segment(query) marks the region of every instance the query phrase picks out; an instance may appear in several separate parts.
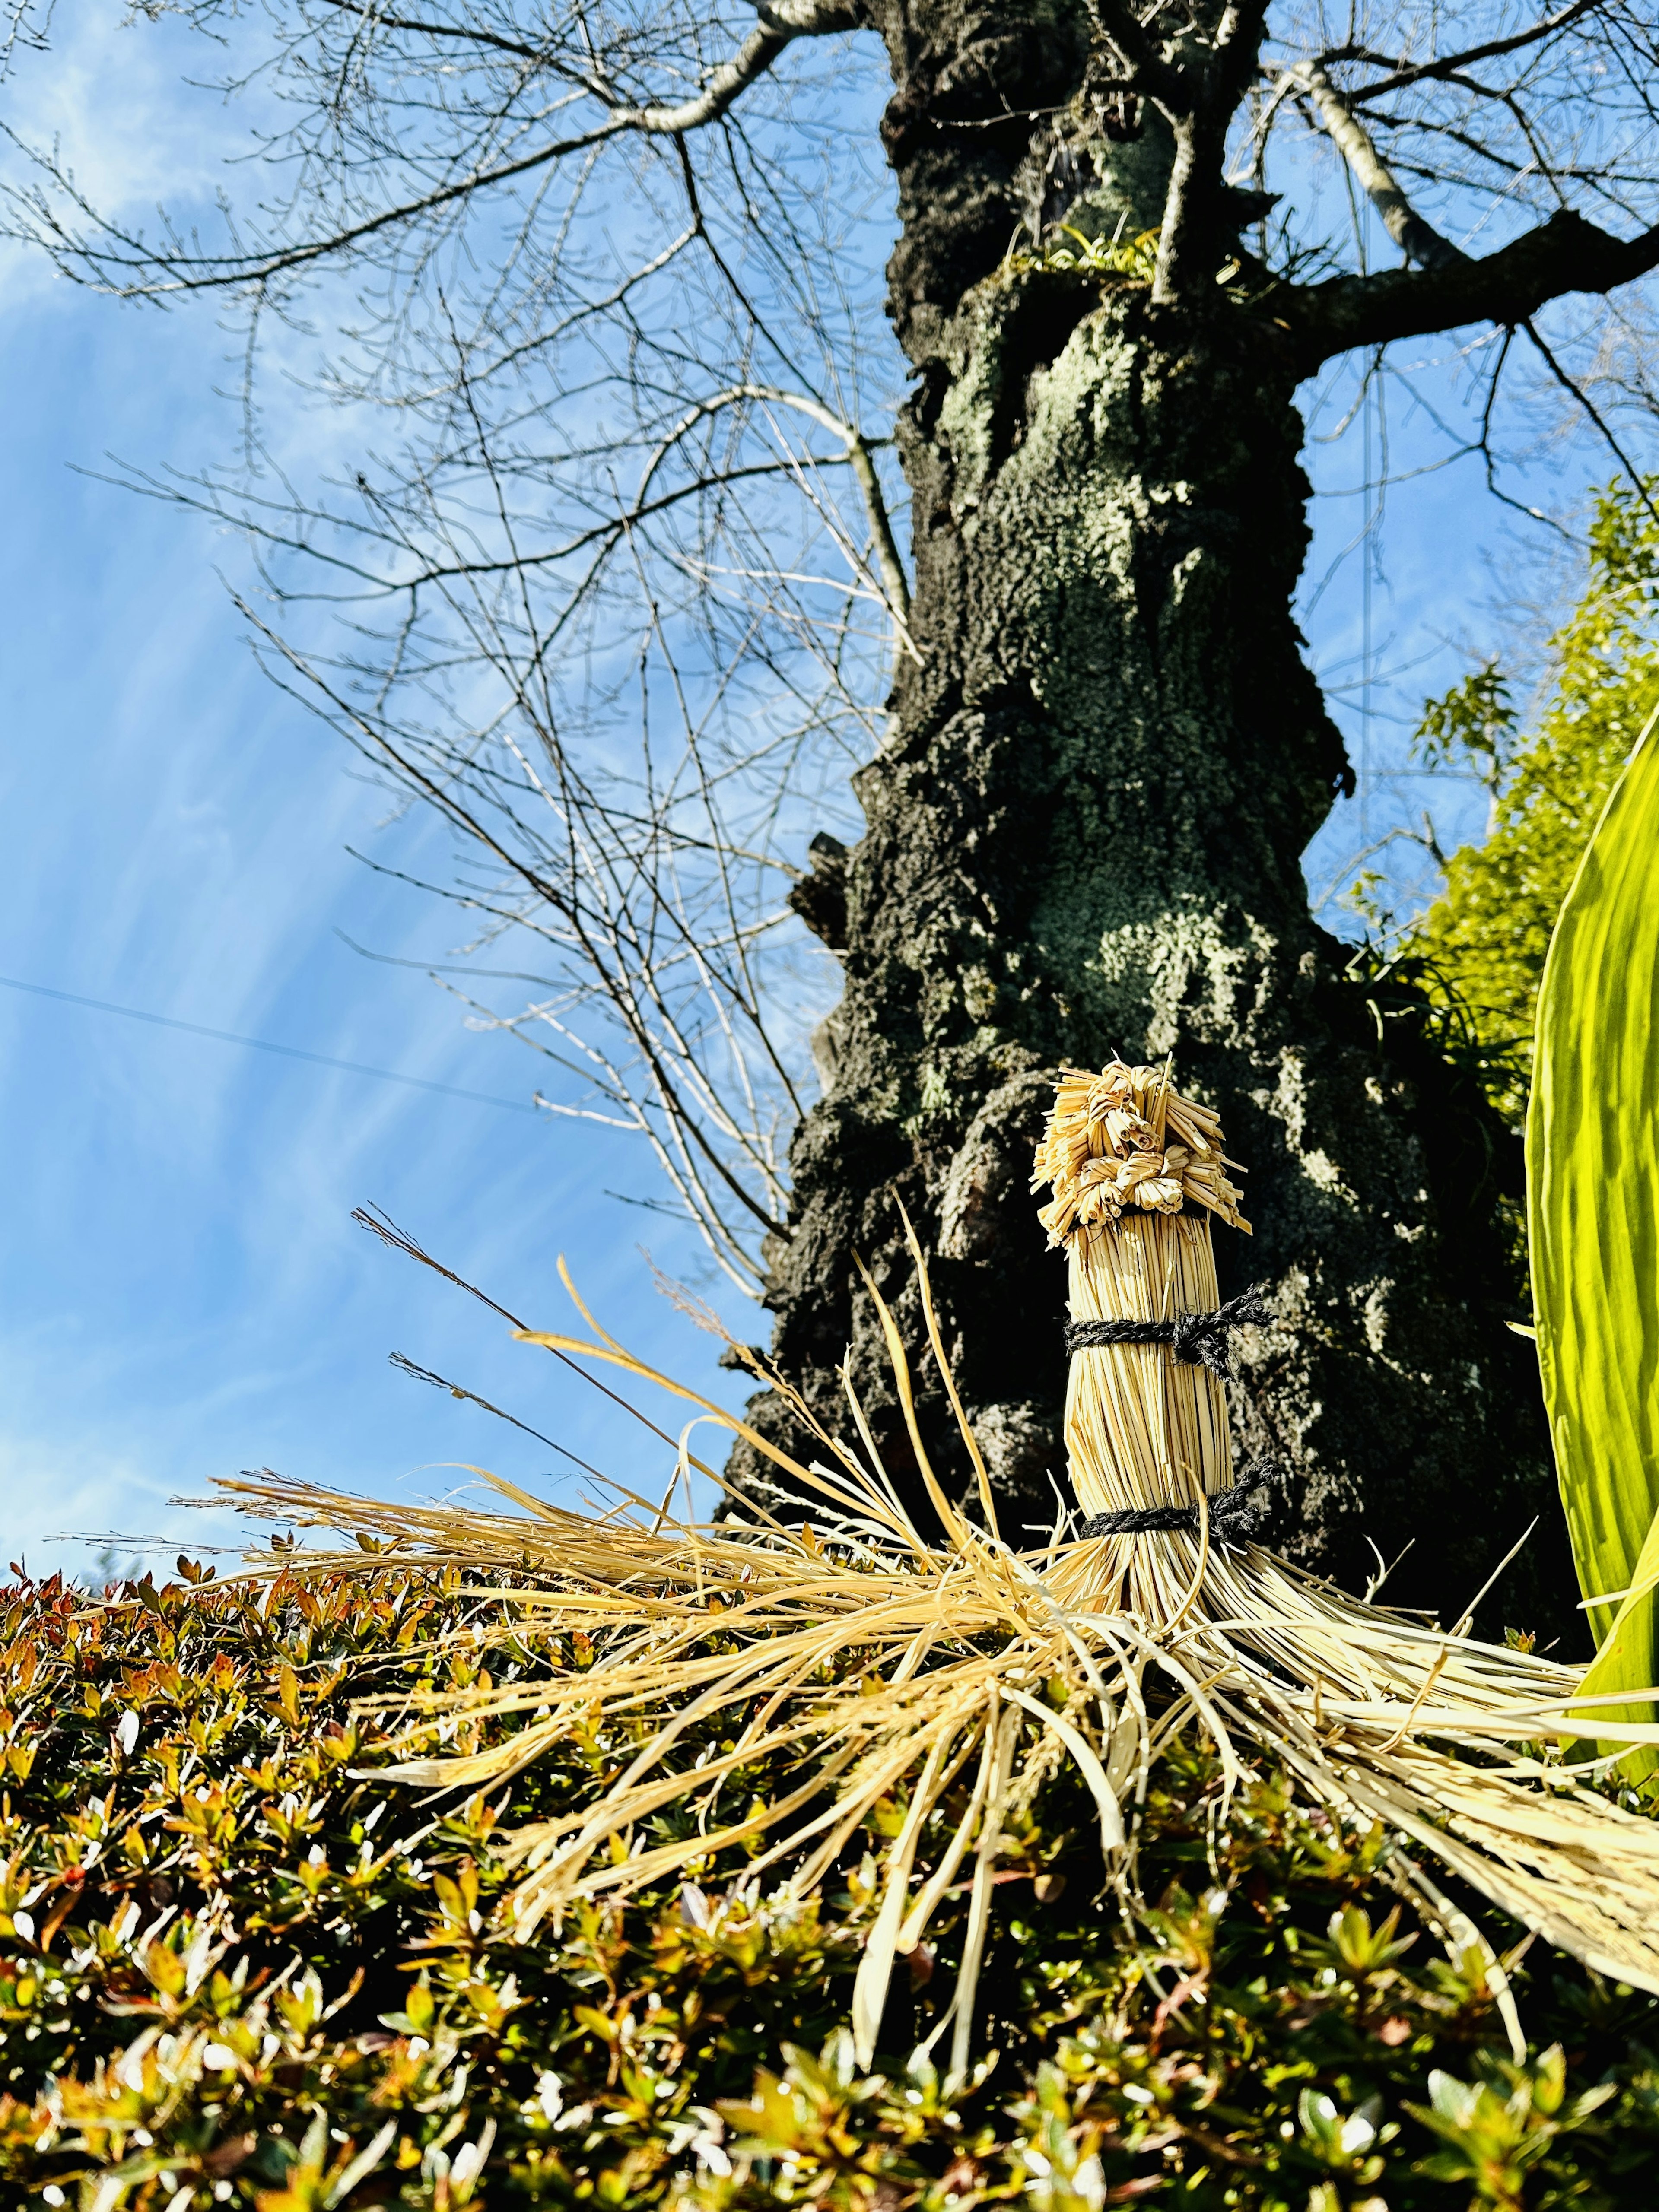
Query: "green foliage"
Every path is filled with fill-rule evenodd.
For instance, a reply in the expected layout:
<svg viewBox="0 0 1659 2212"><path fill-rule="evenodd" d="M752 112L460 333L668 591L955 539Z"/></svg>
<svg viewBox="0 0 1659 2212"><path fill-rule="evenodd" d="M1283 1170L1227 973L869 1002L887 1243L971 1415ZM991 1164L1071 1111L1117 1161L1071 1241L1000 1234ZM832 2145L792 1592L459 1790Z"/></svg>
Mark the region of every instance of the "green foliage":
<svg viewBox="0 0 1659 2212"><path fill-rule="evenodd" d="M1156 272L1159 232L1151 228L1129 240L1119 234L1091 238L1069 223L1054 226L1061 235L1047 237L1039 252L1011 250L1005 264L1006 272L1023 274L1036 270L1073 272L1095 276L1127 277L1137 284L1150 285Z"/></svg>
<svg viewBox="0 0 1659 2212"><path fill-rule="evenodd" d="M1613 2084L1602 2082L1568 2100L1565 2054L1557 2045L1526 2065L1481 2053L1477 2060L1477 2080L1467 2082L1439 2069L1430 2074L1431 2105L1410 2109L1447 2146L1421 2162L1421 2171L1437 2179L1472 2185L1474 2204L1522 2212L1528 2176L1542 2165L1559 2136L1583 2126L1618 2093Z"/></svg>
<svg viewBox="0 0 1659 2212"><path fill-rule="evenodd" d="M591 1663L586 1638L505 1638L500 1601L408 1568L228 1588L182 1561L177 1581L125 1585L114 1607L52 1581L0 1593L0 2201L106 2212L618 2206L732 2212L781 2205L945 2212L1006 2202L1079 2212L1153 2197L1200 2212L1462 2212L1467 2204L1600 2209L1646 2203L1659 2157L1659 2007L1535 1948L1509 1970L1537 2051L1516 2062L1480 1954L1448 1951L1395 1893L1385 1838L1297 1811L1273 1774L1254 1775L1223 1823L1213 1765L1178 1739L1153 1772L1139 1832L1147 1911L1131 1923L1102 1887L1090 1804L1066 1771L1009 1817L980 2060L968 2081L945 2080L925 2044L946 2016L967 1904L958 1896L890 1997L875 2066L859 2069L844 2026L881 1843L903 1809L884 1803L822 1904L791 1899L779 1869L763 1885L737 1851L684 1884L574 1911L534 1944L516 1943L500 1909L509 1875L490 1848L494 1827L576 1810L636 1742L639 1723L596 1722L489 1802L423 1801L374 1780L425 1692ZM453 1715L418 1724L460 1749L483 1740ZM931 1863L963 1808L948 1801L921 1840ZM391 1702L353 1711L347 1688Z"/></svg>
<svg viewBox="0 0 1659 2212"><path fill-rule="evenodd" d="M1620 775L1560 911L1540 994L1534 1080L1528 1125L1528 1216L1534 1309L1546 1403L1577 1571L1586 1596L1617 1593L1647 1580L1617 1612L1601 1607L1591 1616L1601 1649L1585 1685L1586 1695L1651 1686L1659 1676L1652 1585L1659 1577L1659 741L1650 736Z"/></svg>
<svg viewBox="0 0 1659 2212"><path fill-rule="evenodd" d="M1497 794L1513 761L1518 716L1510 699L1510 685L1493 661L1465 677L1439 700L1426 702L1414 744L1414 753L1430 767L1456 770L1472 764L1488 790Z"/></svg>
<svg viewBox="0 0 1659 2212"><path fill-rule="evenodd" d="M1462 848L1446 863L1444 890L1405 940L1439 998L1462 1006L1490 1060L1489 1091L1512 1122L1524 1117L1536 998L1554 921L1607 794L1659 699L1659 635L1655 619L1659 583L1659 522L1635 491L1612 487L1600 497L1591 532L1589 586L1576 610L1552 641L1553 687L1533 734L1522 738L1509 684L1493 663L1474 673L1425 708L1416 750L1430 765L1472 770L1493 794L1486 841Z"/></svg>

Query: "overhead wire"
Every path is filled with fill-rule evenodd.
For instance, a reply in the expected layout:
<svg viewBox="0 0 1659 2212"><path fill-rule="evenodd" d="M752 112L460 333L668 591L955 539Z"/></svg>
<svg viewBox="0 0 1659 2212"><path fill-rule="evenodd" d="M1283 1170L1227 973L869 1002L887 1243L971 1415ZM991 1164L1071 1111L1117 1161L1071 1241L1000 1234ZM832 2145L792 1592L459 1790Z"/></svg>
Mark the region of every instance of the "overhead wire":
<svg viewBox="0 0 1659 2212"><path fill-rule="evenodd" d="M0 975L0 986L12 990L213 1040L289 1057L316 1065L514 1111L535 1114L539 1110L532 1102L507 1099L433 1079L356 1062L298 1046L248 1036L145 1010L137 1009L20 979Z"/></svg>

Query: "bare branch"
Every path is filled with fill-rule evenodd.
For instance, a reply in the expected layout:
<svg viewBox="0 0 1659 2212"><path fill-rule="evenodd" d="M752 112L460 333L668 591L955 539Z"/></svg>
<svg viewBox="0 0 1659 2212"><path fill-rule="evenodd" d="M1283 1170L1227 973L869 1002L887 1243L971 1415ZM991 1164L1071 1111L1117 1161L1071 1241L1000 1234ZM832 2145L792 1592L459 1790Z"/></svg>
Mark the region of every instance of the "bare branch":
<svg viewBox="0 0 1659 2212"><path fill-rule="evenodd" d="M860 19L860 0L762 0L757 24L732 58L717 68L697 96L676 105L618 106L591 129L550 141L513 160L480 166L448 183L325 234L261 253L200 255L146 248L140 239L106 225L103 233L122 249L121 256L137 268L158 272L125 283L104 283L95 287L118 296L158 299L199 291L263 286L322 262L342 258L383 234L415 226L436 214L625 136L680 139L720 118L791 44L799 38L825 35L856 27ZM43 240L66 272L78 274L75 241ZM22 147L15 132L0 124L6 136ZM85 213L92 213L77 194L70 193ZM67 180L53 173L54 181L67 189Z"/></svg>
<svg viewBox="0 0 1659 2212"><path fill-rule="evenodd" d="M384 11L371 0L335 0L346 12L358 15L374 31L405 33L426 38L453 40L468 46L504 53L535 65L544 65L550 57L549 47L504 37L474 21L456 24L400 15Z"/></svg>
<svg viewBox="0 0 1659 2212"><path fill-rule="evenodd" d="M1659 514L1645 477L1588 392L1568 373L1529 319L1521 325L1551 372L1553 377L1590 419L1629 478L1637 494L1655 520L1659 522Z"/></svg>
<svg viewBox="0 0 1659 2212"><path fill-rule="evenodd" d="M1198 289L1214 271L1218 240L1211 220L1224 187L1225 143L1229 120L1245 86L1255 71L1267 0L1229 0L1219 19L1211 51L1183 64L1171 79L1174 101L1155 94L1174 131L1176 151L1167 190L1152 292L1154 301L1165 305Z"/></svg>
<svg viewBox="0 0 1659 2212"><path fill-rule="evenodd" d="M1363 125L1320 63L1305 63L1291 73L1306 91L1318 118L1409 263L1432 269L1467 258L1415 211Z"/></svg>
<svg viewBox="0 0 1659 2212"><path fill-rule="evenodd" d="M1659 266L1659 225L1632 240L1621 240L1569 210L1559 213L1489 257L1447 262L1431 269L1389 270L1370 276L1345 276L1309 287L1285 287L1273 295L1273 308L1291 329L1307 375L1328 358L1356 349L1486 321L1508 328L1521 324L1550 301L1574 292L1608 293Z"/></svg>
<svg viewBox="0 0 1659 2212"><path fill-rule="evenodd" d="M802 393L757 384L743 384L700 404L707 410L744 398L782 405L804 414L841 440L866 507L884 593L906 645L914 655L915 649L908 636L909 587L868 441L856 425L848 422L821 402Z"/></svg>
<svg viewBox="0 0 1659 2212"><path fill-rule="evenodd" d="M1184 114L1174 121L1176 152L1167 190L1152 289L1153 302L1163 306L1174 303L1206 273L1201 268L1188 273L1193 228L1193 202L1204 180L1207 156L1213 156L1218 173L1218 133L1205 132L1196 118Z"/></svg>
<svg viewBox="0 0 1659 2212"><path fill-rule="evenodd" d="M1089 0L1091 13L1100 33L1117 53L1130 73L1131 88L1156 100L1167 114L1186 112L1194 92L1179 68L1169 62L1128 0Z"/></svg>
<svg viewBox="0 0 1659 2212"><path fill-rule="evenodd" d="M1420 82L1448 80L1486 60L1502 58L1533 47L1605 6L1605 0L1568 0L1570 3L1524 30L1486 40L1458 52L1418 64L1401 62L1393 65L1389 75L1347 93L1353 104L1366 102ZM1380 58L1361 49L1335 50L1319 57L1322 64L1351 58L1375 62Z"/></svg>
<svg viewBox="0 0 1659 2212"><path fill-rule="evenodd" d="M678 106L623 110L628 127L647 134L676 137L703 127L724 114L751 82L766 72L786 47L799 37L827 35L858 27L863 13L856 0L759 0L757 24L733 58L716 70L701 94Z"/></svg>

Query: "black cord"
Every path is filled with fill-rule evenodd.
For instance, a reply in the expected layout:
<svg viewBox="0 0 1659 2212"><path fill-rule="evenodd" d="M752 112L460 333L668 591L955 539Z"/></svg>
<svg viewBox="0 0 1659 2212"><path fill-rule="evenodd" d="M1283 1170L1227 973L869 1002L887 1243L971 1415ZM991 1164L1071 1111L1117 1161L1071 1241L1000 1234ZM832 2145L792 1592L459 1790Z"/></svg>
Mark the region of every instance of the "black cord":
<svg viewBox="0 0 1659 2212"><path fill-rule="evenodd" d="M1194 1504L1127 1509L1097 1515L1086 1522L1081 1533L1085 1539L1164 1531L1200 1532L1200 1508ZM1260 1510L1259 1494L1279 1470L1264 1462L1250 1470L1237 1484L1206 1499L1210 1526L1224 1537L1245 1533Z"/></svg>
<svg viewBox="0 0 1659 2212"><path fill-rule="evenodd" d="M1231 1379L1230 1336L1239 1326L1265 1324L1271 1317L1263 1296L1264 1286L1258 1284L1212 1312L1182 1315L1168 1320L1073 1320L1065 1326L1065 1345L1068 1355L1085 1349L1136 1344L1170 1346L1175 1358L1187 1363L1205 1365L1224 1380Z"/></svg>

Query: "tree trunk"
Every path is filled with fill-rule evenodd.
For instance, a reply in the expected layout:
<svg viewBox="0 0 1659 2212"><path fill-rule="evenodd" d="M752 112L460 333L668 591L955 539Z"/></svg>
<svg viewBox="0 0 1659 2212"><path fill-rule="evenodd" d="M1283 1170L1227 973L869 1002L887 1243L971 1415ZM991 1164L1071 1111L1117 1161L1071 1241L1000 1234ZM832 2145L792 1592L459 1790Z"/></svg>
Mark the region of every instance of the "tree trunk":
<svg viewBox="0 0 1659 2212"><path fill-rule="evenodd" d="M1064 1261L1046 1250L1028 1177L1054 1068L1175 1054L1180 1086L1218 1108L1246 1182L1254 1239L1216 1232L1224 1294L1264 1279L1275 1322L1239 1344L1243 1450L1278 1465L1266 1540L1352 1586L1412 1542L1389 1594L1455 1620L1536 1513L1545 1524L1499 1592L1499 1618L1557 1632L1571 1622L1571 1572L1553 1493L1532 1349L1501 1326L1521 1310L1500 1201L1519 1179L1514 1146L1432 1042L1422 1009L1346 978L1345 951L1310 920L1299 859L1349 772L1289 611L1308 537L1292 363L1283 327L1220 284L1202 311L1154 307L1144 283L1006 265L1007 243L1024 210L1067 176L1088 234L1157 226L1170 155L1156 121L1051 160L1060 137L1091 125L1081 19L990 20L934 3L884 21L897 88L883 132L899 176L902 236L890 268L891 313L920 381L900 428L913 504L915 590L887 747L857 778L867 833L845 864L844 996L821 1037L826 1094L798 1133L793 1237L774 1256L775 1356L834 1426L848 1426L838 1370L845 1347L890 1471L914 1485L914 1464L855 1254L899 1310L923 1388L922 1429L947 1488L964 1489L969 1471L927 1354L896 1201L908 1207L928 1251L948 1348L1001 1498L1005 1534L1048 1529L1062 1489ZM733 1474L764 1489L758 1458L740 1451ZM754 1416L781 1437L788 1425L769 1396Z"/></svg>

